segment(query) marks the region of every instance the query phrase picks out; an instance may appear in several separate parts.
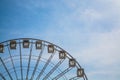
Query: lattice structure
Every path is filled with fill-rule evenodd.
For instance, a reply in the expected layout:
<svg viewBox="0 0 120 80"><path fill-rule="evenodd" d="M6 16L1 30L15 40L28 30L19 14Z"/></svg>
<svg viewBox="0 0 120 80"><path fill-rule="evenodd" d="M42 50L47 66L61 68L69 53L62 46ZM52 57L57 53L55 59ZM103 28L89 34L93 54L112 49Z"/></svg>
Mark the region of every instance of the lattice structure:
<svg viewBox="0 0 120 80"><path fill-rule="evenodd" d="M52 43L42 40L30 38L20 38L18 39L8 40L0 43L0 80L88 80L86 74L85 76L84 70L74 58L66 51L60 47Z"/></svg>

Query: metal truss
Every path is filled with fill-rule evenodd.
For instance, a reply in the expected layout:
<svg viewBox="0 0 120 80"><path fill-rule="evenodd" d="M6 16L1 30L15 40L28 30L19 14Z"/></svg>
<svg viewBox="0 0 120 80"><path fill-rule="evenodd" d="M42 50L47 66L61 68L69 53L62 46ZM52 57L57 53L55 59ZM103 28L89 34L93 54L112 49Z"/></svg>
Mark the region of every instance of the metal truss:
<svg viewBox="0 0 120 80"><path fill-rule="evenodd" d="M60 47L54 44L47 41L38 39L30 38L17 38L19 39L15 39L4 41L5 42L0 42L0 79L5 80L88 80L88 79L84 71L84 70L76 60L76 59L72 57L69 53ZM71 76L69 76L69 72L70 73L72 74L73 72L76 73Z"/></svg>

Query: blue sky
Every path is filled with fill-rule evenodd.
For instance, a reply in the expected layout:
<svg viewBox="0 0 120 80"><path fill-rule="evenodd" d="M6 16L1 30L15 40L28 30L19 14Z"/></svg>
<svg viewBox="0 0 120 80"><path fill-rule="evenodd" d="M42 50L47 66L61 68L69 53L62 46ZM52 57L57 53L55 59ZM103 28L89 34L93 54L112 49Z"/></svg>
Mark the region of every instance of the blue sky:
<svg viewBox="0 0 120 80"><path fill-rule="evenodd" d="M120 46L120 36L119 38L120 32L120 1L118 0L0 0L0 41L17 38L25 37L29 37L41 39L54 43L63 48L67 51L74 57L75 57L80 64L84 67L89 80L119 80L120 78Z"/></svg>

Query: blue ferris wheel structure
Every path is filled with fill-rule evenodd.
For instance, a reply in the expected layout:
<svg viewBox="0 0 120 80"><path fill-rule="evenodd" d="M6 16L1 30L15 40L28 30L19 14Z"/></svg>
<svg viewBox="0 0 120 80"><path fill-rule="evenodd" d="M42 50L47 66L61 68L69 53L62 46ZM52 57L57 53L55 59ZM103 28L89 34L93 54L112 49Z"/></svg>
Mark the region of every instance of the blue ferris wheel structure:
<svg viewBox="0 0 120 80"><path fill-rule="evenodd" d="M47 41L38 39L30 38L19 38L17 39L13 39L2 42L0 42L0 80L88 80L83 68L80 65L76 60L76 59L72 57L69 53L60 47L54 44Z"/></svg>

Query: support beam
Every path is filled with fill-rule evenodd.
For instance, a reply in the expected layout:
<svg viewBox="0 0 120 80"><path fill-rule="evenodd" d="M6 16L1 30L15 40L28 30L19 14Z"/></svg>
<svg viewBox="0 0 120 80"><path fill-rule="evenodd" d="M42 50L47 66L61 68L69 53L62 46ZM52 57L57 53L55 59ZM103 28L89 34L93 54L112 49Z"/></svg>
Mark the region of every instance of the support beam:
<svg viewBox="0 0 120 80"><path fill-rule="evenodd" d="M41 71L37 77L36 80L39 80L42 75L44 72L46 68L50 62L54 55L53 53L49 58Z"/></svg>
<svg viewBox="0 0 120 80"><path fill-rule="evenodd" d="M57 80L58 79L68 72L73 68L69 67L63 71L55 77L51 80Z"/></svg>
<svg viewBox="0 0 120 80"><path fill-rule="evenodd" d="M83 78L84 80L88 80L87 76L84 74Z"/></svg>
<svg viewBox="0 0 120 80"><path fill-rule="evenodd" d="M23 76L22 65L22 54L21 47L21 43L19 39L19 43L20 55L20 64L21 76L21 80L23 80Z"/></svg>
<svg viewBox="0 0 120 80"><path fill-rule="evenodd" d="M5 64L1 57L0 56L0 60L2 63L9 76L11 80L13 80L13 78L12 77Z"/></svg>
<svg viewBox="0 0 120 80"><path fill-rule="evenodd" d="M0 75L2 79L2 80L6 80L4 76L0 73Z"/></svg>
<svg viewBox="0 0 120 80"><path fill-rule="evenodd" d="M76 76L69 79L70 80L76 80L80 78Z"/></svg>
<svg viewBox="0 0 120 80"><path fill-rule="evenodd" d="M15 67L12 56L10 50L11 49L7 46L10 57L10 58L13 68L16 78L18 80L17 72L16 71Z"/></svg>
<svg viewBox="0 0 120 80"><path fill-rule="evenodd" d="M42 54L44 50L45 45L41 47L43 48L41 50L38 58L34 69L30 80L33 80L35 73L39 64L39 62L41 58Z"/></svg>
<svg viewBox="0 0 120 80"><path fill-rule="evenodd" d="M29 58L28 65L27 69L26 80L28 80L29 71L31 58L32 52L32 50L33 46L32 48L33 44L31 41L31 45Z"/></svg>
<svg viewBox="0 0 120 80"><path fill-rule="evenodd" d="M42 79L45 80L49 78L49 77L59 66L60 65L63 63L64 59L62 59L49 71L48 75L47 73L46 76Z"/></svg>

